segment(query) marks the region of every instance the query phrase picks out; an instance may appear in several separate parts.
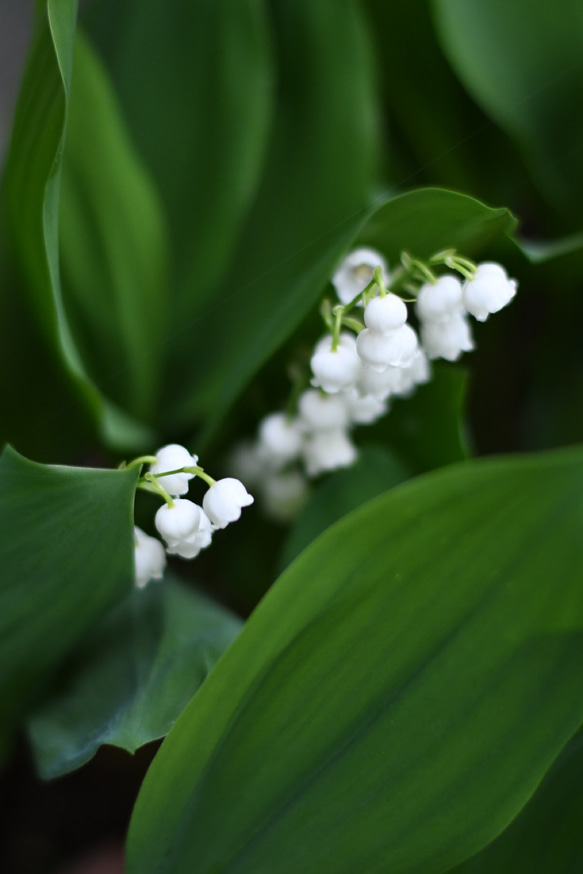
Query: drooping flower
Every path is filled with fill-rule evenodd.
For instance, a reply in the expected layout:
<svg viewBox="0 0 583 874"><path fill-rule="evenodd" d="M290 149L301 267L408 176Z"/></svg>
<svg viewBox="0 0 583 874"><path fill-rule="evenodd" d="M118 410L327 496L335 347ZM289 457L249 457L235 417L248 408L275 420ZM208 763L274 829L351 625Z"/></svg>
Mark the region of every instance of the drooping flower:
<svg viewBox="0 0 583 874"><path fill-rule="evenodd" d="M342 261L333 276L332 281L339 299L345 305L351 302L372 280L374 271L377 267L381 268L385 284L389 283L389 275L387 262L383 256L375 250L367 247L361 247L348 254Z"/></svg>
<svg viewBox="0 0 583 874"><path fill-rule="evenodd" d="M306 470L309 476L315 476L320 473L351 465L356 460L358 452L345 429L327 429L313 432L305 441L303 453Z"/></svg>
<svg viewBox="0 0 583 874"><path fill-rule="evenodd" d="M251 505L254 501L253 496L249 494L241 481L232 477L228 477L217 481L209 488L203 499L203 509L215 527L221 529L240 518L242 508Z"/></svg>
<svg viewBox="0 0 583 874"><path fill-rule="evenodd" d="M424 349L430 359L441 358L451 361L457 360L463 352L472 350L474 346L470 326L466 317L462 313L457 313L442 321L436 322L426 322L421 325L421 338Z"/></svg>
<svg viewBox="0 0 583 874"><path fill-rule="evenodd" d="M302 435L296 419L291 419L284 413L273 413L264 418L260 424L258 449L265 462L276 468L282 466L298 457L301 449Z"/></svg>
<svg viewBox="0 0 583 874"><path fill-rule="evenodd" d="M192 455L184 446L177 444L169 444L158 450L156 454L156 462L150 466L150 473L157 475L184 467L190 467L198 465L198 456ZM195 474L189 473L177 473L160 477L161 484L172 497L177 497L188 493L189 482Z"/></svg>
<svg viewBox="0 0 583 874"><path fill-rule="evenodd" d="M478 266L475 277L466 281L463 287L463 300L466 310L479 321L485 321L489 314L498 312L512 300L516 293L517 283L514 279L509 279L503 267L495 262L484 262Z"/></svg>
<svg viewBox="0 0 583 874"><path fill-rule="evenodd" d="M134 557L135 563L135 583L138 588L144 588L151 579L162 579L166 564L165 552L162 543L156 538L150 536L137 526L134 527L135 547Z"/></svg>
<svg viewBox="0 0 583 874"><path fill-rule="evenodd" d="M347 388L354 383L360 364L356 349L356 342L354 336L346 332L340 334L337 350L332 350L332 336L328 335L319 342L311 359L311 367L314 375L311 382L314 387L320 387L330 394L334 394Z"/></svg>

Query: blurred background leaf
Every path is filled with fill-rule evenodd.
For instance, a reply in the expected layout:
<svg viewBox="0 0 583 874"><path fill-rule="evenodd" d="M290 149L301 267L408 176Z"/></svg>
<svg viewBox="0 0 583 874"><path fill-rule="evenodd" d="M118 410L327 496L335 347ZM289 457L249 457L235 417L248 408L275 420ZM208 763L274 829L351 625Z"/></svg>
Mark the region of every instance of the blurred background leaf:
<svg viewBox="0 0 583 874"><path fill-rule="evenodd" d="M583 455L581 449L525 458L465 463L424 476L372 501L334 525L303 552L275 584L162 745L139 795L129 835L129 872L259 872L377 872L445 871L493 839L516 815L583 719L580 679L583 662L580 533L583 516Z"/></svg>
<svg viewBox="0 0 583 874"><path fill-rule="evenodd" d="M12 137L2 179L2 197L5 220L25 281L23 285L40 328L55 356L76 388L78 402L85 405L99 424L106 440L120 446L134 445L146 439L147 433L124 412L105 401L86 373L66 316L61 293L58 242L60 177L72 67L77 7L76 0L38 2L35 28L15 116ZM52 412L62 417L66 410L57 408Z"/></svg>
<svg viewBox="0 0 583 874"><path fill-rule="evenodd" d="M60 242L62 259L64 304L88 369L105 394L126 410L147 421L152 421L162 376L169 303L167 268L167 242L161 206L147 174L135 154L105 71L85 38L78 32L76 40L66 143L62 172L60 215Z"/></svg>
<svg viewBox="0 0 583 874"><path fill-rule="evenodd" d="M583 186L583 123L579 109L583 95L583 65L581 61L581 47L583 40L583 11L578 0L562 0L551 6L544 0L519 0L509 3L504 0L432 0L443 48L463 84L493 120L517 141L531 165L533 181L555 204L557 212L566 214L575 228L580 229L580 192Z"/></svg>
<svg viewBox="0 0 583 874"><path fill-rule="evenodd" d="M184 585L168 571L162 584L151 583L143 590L135 589L103 619L69 657L46 701L36 708L28 723L28 732L39 773L45 780L60 776L86 763L102 744L113 744L134 753L138 747L165 735L208 674L219 657L236 636L243 623L231 613L195 590Z"/></svg>

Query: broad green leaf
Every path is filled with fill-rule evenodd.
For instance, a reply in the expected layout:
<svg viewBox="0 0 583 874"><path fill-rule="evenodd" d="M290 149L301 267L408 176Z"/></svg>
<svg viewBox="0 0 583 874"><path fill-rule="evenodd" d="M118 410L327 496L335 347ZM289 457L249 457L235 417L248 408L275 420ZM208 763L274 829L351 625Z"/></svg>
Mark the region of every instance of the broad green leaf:
<svg viewBox="0 0 583 874"><path fill-rule="evenodd" d="M44 779L57 777L80 766L92 758L102 744L112 744L133 753L139 747L166 734L221 655L240 630L241 622L227 610L198 592L181 584L168 573L162 584L151 583L143 590L135 590L110 612L71 656L46 703L34 712L27 726L38 770Z"/></svg>
<svg viewBox="0 0 583 874"><path fill-rule="evenodd" d="M175 362L177 380L184 372L185 390L176 403L176 421L182 423L203 419L213 429L250 378L289 335L315 303L343 250L348 246L366 214L377 150L370 51L358 5L352 0L275 0L270 4L277 62L276 112L259 191L243 229L227 275L212 302L198 313L185 354Z"/></svg>
<svg viewBox="0 0 583 874"><path fill-rule="evenodd" d="M462 82L491 118L508 132L522 147L534 170L533 179L561 208L570 210L575 217L580 216L580 192L583 181L581 154L583 147L583 123L576 109L583 97L583 69L581 65L581 47L583 43L583 10L578 0L564 0L551 4L544 0L432 0L443 47Z"/></svg>
<svg viewBox="0 0 583 874"><path fill-rule="evenodd" d="M583 233L579 233L554 240L535 241L522 238L518 238L515 242L520 250L532 263L537 264L543 263L574 254L580 254L583 250Z"/></svg>
<svg viewBox="0 0 583 874"><path fill-rule="evenodd" d="M400 253L404 250L418 257L424 258L446 248L456 248L463 254L473 255L502 234L510 234L516 226L516 221L508 210L502 208L494 209L469 196L441 188L422 188L405 193L392 199L375 211L361 233L361 240L381 250L392 263L398 262Z"/></svg>
<svg viewBox="0 0 583 874"><path fill-rule="evenodd" d="M133 0L100 0L87 9L87 24L110 68L132 135L158 186L167 210L175 255L176 303L173 346L180 344L186 355L191 347L195 316L218 280L223 275L256 186L265 152L272 107L273 72L267 15L264 0L168 0L163 4Z"/></svg>
<svg viewBox="0 0 583 874"><path fill-rule="evenodd" d="M461 367L442 362L432 363L432 379L426 384L418 387L412 397L393 400L389 414L377 423L369 432L372 438L394 448L416 474L467 458L470 454L465 419L465 403L467 391L467 372Z"/></svg>
<svg viewBox="0 0 583 874"><path fill-rule="evenodd" d="M583 737L579 735L574 738L554 764L528 804L516 819L500 837L481 852L457 868L452 874L539 874L578 874L583 868L583 844L581 840L581 823L583 815Z"/></svg>
<svg viewBox="0 0 583 874"><path fill-rule="evenodd" d="M99 422L107 441L120 446L136 445L147 441L149 434L120 410L105 401L86 373L68 323L62 299L58 250L60 174L65 136L74 44L77 0L48 0L37 4L37 21L15 115L13 131L2 182L2 202L7 222L38 323L47 341L76 388L80 404L84 403ZM63 412L55 409L55 416Z"/></svg>
<svg viewBox="0 0 583 874"><path fill-rule="evenodd" d="M467 858L502 831L524 805L550 765L582 721L583 613L580 547L583 518L583 450L573 450L546 455L462 463L397 487L345 517L306 549L276 583L170 733L148 773L136 805L129 838L129 874L251 874L317 872L384 874L438 874Z"/></svg>
<svg viewBox="0 0 583 874"><path fill-rule="evenodd" d="M0 565L2 569L0 594L0 721L7 721L32 699L41 680L45 679L98 619L130 590L133 580L133 504L137 470L102 470L41 465L25 459L8 446L0 457Z"/></svg>
<svg viewBox="0 0 583 874"><path fill-rule="evenodd" d="M316 487L304 509L292 527L285 543L280 562L282 570L324 530L349 512L355 509L365 502L407 479L411 475L400 458L385 446L367 445L361 449L356 463L350 468L336 473L328 477Z"/></svg>
<svg viewBox="0 0 583 874"><path fill-rule="evenodd" d="M108 396L140 418L150 418L159 388L168 296L166 241L160 203L148 177L135 154L105 71L86 40L79 33L76 40L66 147L63 163L60 220L60 242L62 254L65 304L92 375Z"/></svg>

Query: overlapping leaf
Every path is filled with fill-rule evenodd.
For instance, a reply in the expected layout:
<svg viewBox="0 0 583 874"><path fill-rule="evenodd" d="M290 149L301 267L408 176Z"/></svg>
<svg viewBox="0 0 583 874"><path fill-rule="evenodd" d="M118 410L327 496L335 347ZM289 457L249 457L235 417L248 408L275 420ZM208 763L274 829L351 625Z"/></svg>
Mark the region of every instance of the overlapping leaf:
<svg viewBox="0 0 583 874"><path fill-rule="evenodd" d="M293 563L270 592L168 736L143 785L129 833L129 872L252 874L315 872L390 874L439 874L471 855L495 837L516 815L583 718L580 678L583 667L583 617L580 533L583 520L583 452L574 450L536 457L466 463L422 477L370 502L332 527Z"/></svg>
<svg viewBox="0 0 583 874"><path fill-rule="evenodd" d="M90 759L102 744L112 744L133 752L139 747L166 734L222 653L240 630L241 622L223 607L175 580L168 572L161 584L152 583L144 591L135 590L106 616L72 655L51 695L29 720L29 733L38 770L45 779L56 777L80 766Z"/></svg>

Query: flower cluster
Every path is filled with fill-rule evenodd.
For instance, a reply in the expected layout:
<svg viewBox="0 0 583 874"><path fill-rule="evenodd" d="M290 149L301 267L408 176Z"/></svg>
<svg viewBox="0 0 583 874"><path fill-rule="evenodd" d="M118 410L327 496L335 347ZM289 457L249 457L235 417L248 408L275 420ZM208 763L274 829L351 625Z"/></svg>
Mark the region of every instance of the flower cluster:
<svg viewBox="0 0 583 874"><path fill-rule="evenodd" d="M345 257L331 279L340 304L325 301L321 311L329 331L316 344L310 362L312 387L298 395L293 411L269 414L260 424L256 441L240 445L232 455L232 469L257 488L269 515L284 521L293 517L305 502L309 487L306 478L352 464L358 455L349 433L355 425L373 423L388 412L392 397L407 397L431 378L430 361L439 358L455 362L461 354L474 348L469 316L482 321L508 304L516 293L516 280L509 279L503 267L493 263L476 264L452 250L441 251L425 262L403 253L401 265L391 274L383 255L370 248L358 248ZM407 302L414 302L417 329L410 324Z"/></svg>
<svg viewBox="0 0 583 874"><path fill-rule="evenodd" d="M243 508L253 503L254 499L238 479L228 477L217 481L210 477L198 464L198 457L179 444L171 444L161 448L154 456L144 456L134 460L127 466L140 465L149 461L149 472L140 478L138 487L162 497L165 502L158 510L155 517L155 526L165 543L165 548L159 540L146 534L136 526L135 531L135 561L136 585L141 588L151 579L162 579L166 561L165 552L191 560L210 545L214 532L239 519ZM209 487L204 496L201 506L182 496L187 494L191 480L196 477L203 479Z"/></svg>

